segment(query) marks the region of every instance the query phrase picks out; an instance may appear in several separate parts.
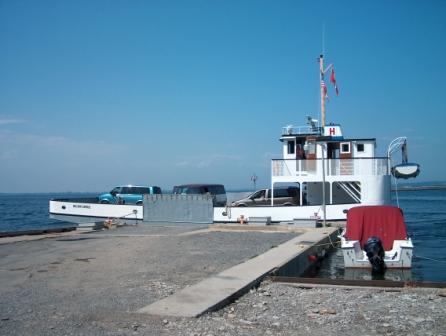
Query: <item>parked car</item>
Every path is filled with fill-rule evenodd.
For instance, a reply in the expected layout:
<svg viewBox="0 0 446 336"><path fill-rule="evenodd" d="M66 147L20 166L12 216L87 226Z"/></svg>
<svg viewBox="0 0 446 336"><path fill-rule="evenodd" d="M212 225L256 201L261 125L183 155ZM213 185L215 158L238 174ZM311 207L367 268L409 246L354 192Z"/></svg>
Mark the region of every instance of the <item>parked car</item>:
<svg viewBox="0 0 446 336"><path fill-rule="evenodd" d="M135 186L130 185L126 186L118 186L114 188L108 193L103 194L99 196L99 202L103 204L142 204L144 194L161 194L161 188L157 186Z"/></svg>
<svg viewBox="0 0 446 336"><path fill-rule="evenodd" d="M196 194L209 194L213 196L213 206L226 206L227 202L227 197L225 189L223 185L219 184L186 184L182 185L174 186L173 190L173 194L191 195Z"/></svg>
<svg viewBox="0 0 446 336"><path fill-rule="evenodd" d="M271 205L271 189L261 189L256 191L247 197L233 202L230 204L233 206L243 207L244 206L266 206ZM284 187L274 188L274 205L288 206L295 205L299 205L299 188L290 186L291 187Z"/></svg>

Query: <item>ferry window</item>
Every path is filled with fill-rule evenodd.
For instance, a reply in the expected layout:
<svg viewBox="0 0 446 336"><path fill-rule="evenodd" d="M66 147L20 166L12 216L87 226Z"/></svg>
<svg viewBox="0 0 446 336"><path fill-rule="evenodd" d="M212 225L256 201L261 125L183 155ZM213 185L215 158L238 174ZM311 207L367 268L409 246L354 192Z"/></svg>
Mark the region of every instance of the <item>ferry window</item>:
<svg viewBox="0 0 446 336"><path fill-rule="evenodd" d="M341 143L341 153L350 153L350 143L346 142L348 143Z"/></svg>
<svg viewBox="0 0 446 336"><path fill-rule="evenodd" d="M360 143L358 143L357 146L357 151L360 152L364 152L364 144Z"/></svg>
<svg viewBox="0 0 446 336"><path fill-rule="evenodd" d="M287 149L288 147L287 153L290 154L294 154L295 152L295 142L293 141L288 141L287 144Z"/></svg>
<svg viewBox="0 0 446 336"><path fill-rule="evenodd" d="M302 205L320 205L323 203L323 199L322 195L323 193L322 182L303 182L302 185ZM325 203L330 205L330 183L325 181Z"/></svg>
<svg viewBox="0 0 446 336"><path fill-rule="evenodd" d="M333 204L352 204L361 202L361 183L358 181L344 181L342 182L333 182L332 187L332 200Z"/></svg>
<svg viewBox="0 0 446 336"><path fill-rule="evenodd" d="M282 205L286 203L288 205L300 205L300 183L278 182L274 184L273 190L274 200L274 204L278 205ZM269 196L271 194L268 192ZM267 197L270 198L270 196Z"/></svg>

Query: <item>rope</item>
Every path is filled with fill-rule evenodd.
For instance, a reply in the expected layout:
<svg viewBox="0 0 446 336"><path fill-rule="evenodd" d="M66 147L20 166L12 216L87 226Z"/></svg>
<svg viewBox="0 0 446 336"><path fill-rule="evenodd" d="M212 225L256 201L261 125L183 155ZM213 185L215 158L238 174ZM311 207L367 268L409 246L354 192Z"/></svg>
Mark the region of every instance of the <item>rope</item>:
<svg viewBox="0 0 446 336"><path fill-rule="evenodd" d="M330 243L332 247L335 248L336 248L334 244L331 239L331 235L328 235L329 241L329 245ZM335 243L340 243L340 241L338 241Z"/></svg>
<svg viewBox="0 0 446 336"><path fill-rule="evenodd" d="M399 204L398 189L398 185L396 177L393 176L394 181L395 185L395 191L397 206L400 207Z"/></svg>
<svg viewBox="0 0 446 336"><path fill-rule="evenodd" d="M338 248L338 247L334 245L337 244L341 244L341 242L340 241L332 242L330 237L330 242L328 243L319 244L315 245L310 245L313 247L327 246L330 245L334 248Z"/></svg>
<svg viewBox="0 0 446 336"><path fill-rule="evenodd" d="M131 215L135 215L135 219L137 219L136 216L137 213L134 211L136 210L133 211L130 213L126 215L119 217L122 218L124 218ZM118 217L114 217L117 219L120 219Z"/></svg>
<svg viewBox="0 0 446 336"><path fill-rule="evenodd" d="M395 188L396 202L398 207L400 207L399 204L398 187L398 185L396 177L392 174L391 173L392 177L392 178L394 182ZM389 156L390 167L392 167L392 158Z"/></svg>

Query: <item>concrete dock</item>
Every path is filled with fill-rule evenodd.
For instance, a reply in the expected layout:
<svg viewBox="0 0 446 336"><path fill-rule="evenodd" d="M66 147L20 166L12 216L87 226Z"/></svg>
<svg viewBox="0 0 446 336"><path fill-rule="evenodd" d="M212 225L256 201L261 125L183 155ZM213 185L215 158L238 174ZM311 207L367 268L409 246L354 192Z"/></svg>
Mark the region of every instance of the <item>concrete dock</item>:
<svg viewBox="0 0 446 336"><path fill-rule="evenodd" d="M333 234L336 230L332 228L316 229L298 236L254 258L248 260L221 272L194 285L184 289L173 295L152 304L139 310L139 312L160 315L187 317L197 317L209 311L218 309L238 298L248 290L259 283L265 276L289 263L293 263L296 258L311 250L313 246L327 239L328 236ZM300 262L304 265L308 264Z"/></svg>
<svg viewBox="0 0 446 336"><path fill-rule="evenodd" d="M79 234L71 232L40 237L32 236L4 238L0 240L0 327L0 334L52 334L61 334L61 330L77 332L89 326L91 321L100 321L106 316L143 314L184 317L196 316L221 307L231 302L261 280L266 274L296 258L300 254L310 253L311 248L336 229L315 229L302 233L287 230L283 232L251 231L222 232L208 226L186 225L169 226L137 225L103 231Z"/></svg>

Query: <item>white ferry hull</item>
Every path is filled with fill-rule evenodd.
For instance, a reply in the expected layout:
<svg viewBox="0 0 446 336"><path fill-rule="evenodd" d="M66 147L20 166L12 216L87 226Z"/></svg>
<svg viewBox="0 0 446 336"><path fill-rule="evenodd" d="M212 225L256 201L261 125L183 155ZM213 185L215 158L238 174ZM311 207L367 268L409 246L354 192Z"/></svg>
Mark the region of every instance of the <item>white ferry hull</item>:
<svg viewBox="0 0 446 336"><path fill-rule="evenodd" d="M322 219L321 206L289 206L239 207L218 207L214 208L214 222L238 222L241 215L249 223L251 217L270 217L271 222L290 222L296 219ZM361 204L343 204L341 205L327 205L326 207L327 211L326 220L345 220L346 216L345 212L352 207L360 205Z"/></svg>
<svg viewBox="0 0 446 336"><path fill-rule="evenodd" d="M79 202L67 200L50 200L49 209L50 214L57 215L84 217L96 218L100 219L115 218L135 219L142 220L143 218L143 206L138 205L105 204L86 202Z"/></svg>
<svg viewBox="0 0 446 336"><path fill-rule="evenodd" d="M214 213L214 222L237 222L241 215L249 221L249 217L270 217L272 222L279 222L292 221L295 219L322 219L320 206L267 206L263 207L216 207L213 209ZM49 206L49 211L51 215L58 215L78 217L86 217L98 220L104 220L108 218L119 218L143 220L143 206L137 205L104 204L94 203L83 203L66 200L51 200ZM327 220L345 220L345 211L359 204L345 204L341 205L327 205Z"/></svg>

